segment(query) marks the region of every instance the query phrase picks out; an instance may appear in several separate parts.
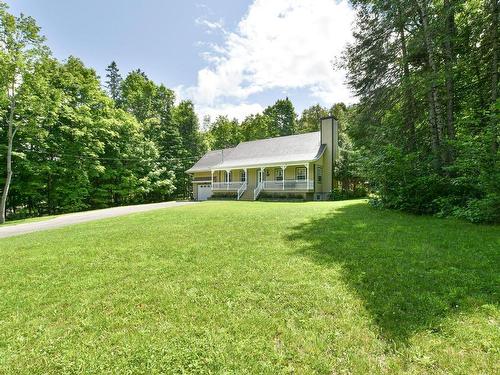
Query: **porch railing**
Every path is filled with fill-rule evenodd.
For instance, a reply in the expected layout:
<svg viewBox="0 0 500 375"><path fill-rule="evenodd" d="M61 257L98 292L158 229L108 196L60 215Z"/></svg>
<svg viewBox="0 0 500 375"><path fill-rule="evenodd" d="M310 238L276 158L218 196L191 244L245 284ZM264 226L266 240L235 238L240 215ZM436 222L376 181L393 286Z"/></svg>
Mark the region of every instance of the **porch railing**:
<svg viewBox="0 0 500 375"><path fill-rule="evenodd" d="M263 183L261 182L259 182L257 186L254 190L254 200L258 200L257 199L259 195L262 190L263 186Z"/></svg>
<svg viewBox="0 0 500 375"><path fill-rule="evenodd" d="M299 191L314 190L314 180L276 180L272 181L263 181L263 190L272 190L276 191L280 190L289 191Z"/></svg>
<svg viewBox="0 0 500 375"><path fill-rule="evenodd" d="M240 200L241 196L243 195L247 188L247 183L246 180L238 190L237 195L237 200Z"/></svg>
<svg viewBox="0 0 500 375"><path fill-rule="evenodd" d="M237 191L242 187L245 182L213 182L212 185L212 190L220 190Z"/></svg>

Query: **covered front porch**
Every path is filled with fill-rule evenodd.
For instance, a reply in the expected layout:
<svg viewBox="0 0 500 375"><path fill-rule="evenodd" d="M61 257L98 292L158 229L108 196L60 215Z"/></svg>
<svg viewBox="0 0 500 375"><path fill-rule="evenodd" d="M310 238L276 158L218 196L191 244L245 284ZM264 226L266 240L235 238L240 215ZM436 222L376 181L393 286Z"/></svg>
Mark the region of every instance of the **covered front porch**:
<svg viewBox="0 0 500 375"><path fill-rule="evenodd" d="M215 169L211 171L212 189L215 192L234 192L238 200L245 195L246 198L256 200L262 191L290 193L295 192L312 192L314 189L314 180L312 168L308 162L303 164L277 165L243 168L227 169L223 170Z"/></svg>

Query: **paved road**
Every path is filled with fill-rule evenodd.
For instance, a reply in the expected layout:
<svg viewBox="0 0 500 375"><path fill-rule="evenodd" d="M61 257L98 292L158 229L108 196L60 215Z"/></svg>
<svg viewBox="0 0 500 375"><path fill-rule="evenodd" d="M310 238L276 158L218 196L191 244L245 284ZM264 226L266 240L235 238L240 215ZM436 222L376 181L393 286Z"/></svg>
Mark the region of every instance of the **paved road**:
<svg viewBox="0 0 500 375"><path fill-rule="evenodd" d="M62 227L85 222L125 215L133 213L149 211L157 209L196 204L196 202L166 202L160 203L118 207L91 211L82 212L63 215L50 219L42 221L22 224L12 225L0 226L0 238L15 236L27 233Z"/></svg>

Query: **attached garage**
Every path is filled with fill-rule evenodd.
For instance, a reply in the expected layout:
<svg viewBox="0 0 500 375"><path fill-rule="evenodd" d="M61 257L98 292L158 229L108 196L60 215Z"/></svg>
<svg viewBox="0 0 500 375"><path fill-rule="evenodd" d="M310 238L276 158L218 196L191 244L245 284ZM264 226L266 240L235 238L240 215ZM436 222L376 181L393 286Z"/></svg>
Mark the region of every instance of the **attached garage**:
<svg viewBox="0 0 500 375"><path fill-rule="evenodd" d="M200 201L204 201L211 197L212 196L212 192L211 185L209 184L197 184L197 200Z"/></svg>

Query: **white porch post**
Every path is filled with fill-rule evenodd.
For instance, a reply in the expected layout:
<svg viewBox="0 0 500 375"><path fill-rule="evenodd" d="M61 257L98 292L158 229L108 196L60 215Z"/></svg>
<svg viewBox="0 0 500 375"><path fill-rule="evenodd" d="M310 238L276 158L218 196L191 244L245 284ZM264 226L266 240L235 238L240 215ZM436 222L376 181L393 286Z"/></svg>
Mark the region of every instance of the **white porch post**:
<svg viewBox="0 0 500 375"><path fill-rule="evenodd" d="M229 190L230 176L230 170L226 170L226 181L227 179L226 189Z"/></svg>
<svg viewBox="0 0 500 375"><path fill-rule="evenodd" d="M264 183L264 179L265 167L261 167L260 170L260 181L261 182L257 181L258 184L257 185L261 184L263 187ZM258 180L258 175L257 178Z"/></svg>
<svg viewBox="0 0 500 375"><path fill-rule="evenodd" d="M309 164L307 163L308 164L304 164L306 168L306 188L308 191L309 187Z"/></svg>
<svg viewBox="0 0 500 375"><path fill-rule="evenodd" d="M213 191L214 179L214 170L211 170L211 188Z"/></svg>
<svg viewBox="0 0 500 375"><path fill-rule="evenodd" d="M282 190L285 190L285 173L286 165L282 165L284 166L281 166L282 170Z"/></svg>
<svg viewBox="0 0 500 375"><path fill-rule="evenodd" d="M244 168L244 178L245 176L244 180L245 184L248 180L247 173L247 168Z"/></svg>

